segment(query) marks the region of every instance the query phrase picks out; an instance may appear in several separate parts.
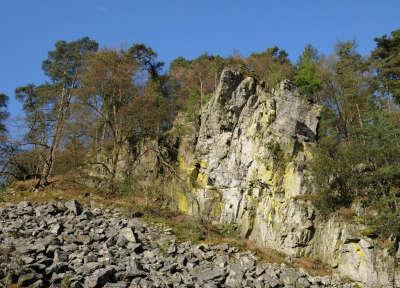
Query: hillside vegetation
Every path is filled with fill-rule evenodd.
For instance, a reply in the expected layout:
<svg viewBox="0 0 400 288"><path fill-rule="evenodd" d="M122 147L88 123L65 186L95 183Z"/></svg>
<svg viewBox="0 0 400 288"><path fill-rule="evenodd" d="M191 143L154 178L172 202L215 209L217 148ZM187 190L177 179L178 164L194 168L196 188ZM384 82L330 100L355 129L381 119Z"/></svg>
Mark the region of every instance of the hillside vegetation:
<svg viewBox="0 0 400 288"><path fill-rule="evenodd" d="M312 199L322 214L341 212L351 219L370 226L369 233L400 239L400 229L400 30L375 39L376 46L370 55L363 56L358 53L354 42L339 42L333 55L322 55L311 45L306 46L296 63L291 62L285 50L275 47L248 56L234 55L227 57L204 54L194 59L177 58L166 68L151 48L143 44L135 44L127 49L100 49L97 41L85 37L72 42L58 41L43 62L42 69L48 79L45 83L29 84L15 89L15 97L21 104L25 115L22 125L26 132L22 139L14 139L3 124L7 117L7 96L0 93L0 164L3 194L18 181L32 180L32 191L42 190L61 177L92 187L107 196L139 194L147 201L165 207L171 201L168 189L174 189L168 184L180 182L176 169L176 155L167 155L163 147L170 144L166 136L172 133L186 135L191 133L191 128L199 125L199 115L217 86L219 76L224 67L233 66L256 78L271 90L283 80L288 80L296 86L307 101L323 106L318 134L318 144L314 150L310 164L312 175L311 185L315 192ZM157 168L147 172L162 175L161 179L143 185L134 172L144 155L153 153L157 159ZM141 148L144 142L148 148L144 154Z"/></svg>

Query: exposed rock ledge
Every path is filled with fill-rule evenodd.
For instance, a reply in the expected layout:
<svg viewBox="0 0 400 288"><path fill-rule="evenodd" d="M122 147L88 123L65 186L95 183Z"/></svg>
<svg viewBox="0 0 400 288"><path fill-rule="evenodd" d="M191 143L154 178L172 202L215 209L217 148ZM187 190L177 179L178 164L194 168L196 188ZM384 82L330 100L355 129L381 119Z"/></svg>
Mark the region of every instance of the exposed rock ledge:
<svg viewBox="0 0 400 288"><path fill-rule="evenodd" d="M294 256L313 256L329 264L340 274L373 286L392 287L394 280L400 288L400 270L394 266L395 259L389 255L387 250L379 248L375 240L360 235L358 226L340 222L334 219L320 219L312 204L303 196L313 193L308 185L307 159L311 158L310 148L315 144L320 111L320 107L309 102L298 94L297 90L285 82L272 91L268 91L252 77L247 77L240 71L233 69L224 69L217 90L202 112L196 147L190 152L185 141L181 145L179 159L182 175L186 174L193 188L190 193L178 192L178 206L181 211L201 216L206 221L234 224L238 226L243 237L247 237L259 244L264 245Z"/></svg>

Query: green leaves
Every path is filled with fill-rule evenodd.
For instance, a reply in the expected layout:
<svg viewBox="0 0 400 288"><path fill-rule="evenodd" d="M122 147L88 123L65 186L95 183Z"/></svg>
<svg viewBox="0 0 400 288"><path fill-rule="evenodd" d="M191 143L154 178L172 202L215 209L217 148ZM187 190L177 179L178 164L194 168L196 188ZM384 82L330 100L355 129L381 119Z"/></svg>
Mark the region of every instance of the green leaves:
<svg viewBox="0 0 400 288"><path fill-rule="evenodd" d="M301 93L307 96L311 96L315 93L321 88L322 82L322 76L318 72L316 63L318 59L318 54L317 50L310 45L305 47L302 55L300 57L297 65L297 69L296 73L294 77L294 81L296 85L300 90Z"/></svg>
<svg viewBox="0 0 400 288"><path fill-rule="evenodd" d="M127 54L135 60L143 69L147 70L150 79L155 79L159 77L161 70L164 65L164 63L157 60L157 53L155 52L149 47L141 43L139 44L135 44L127 50Z"/></svg>
<svg viewBox="0 0 400 288"><path fill-rule="evenodd" d="M355 203L362 203L366 210L365 214L366 224L377 225L377 228L384 228L382 223L377 223L378 219L367 216L378 212L384 216L386 212L392 215L394 208L399 218L399 205L395 205L390 208L388 204L400 200L393 196L400 191L400 113L375 110L370 112L365 116L362 126L355 126L350 129L349 137L345 140L333 135L323 137L315 151L314 157L309 166L314 176L314 183L317 190L317 205L324 213L335 211L343 207L350 207ZM400 228L393 223L388 226Z"/></svg>
<svg viewBox="0 0 400 288"><path fill-rule="evenodd" d="M98 48L98 44L97 42L86 37L70 42L62 41L58 41L55 45L55 50L48 52L48 58L42 62L42 68L46 75L54 82L62 82L68 85L71 85L80 69L84 63L85 55L90 52L96 52Z"/></svg>
<svg viewBox="0 0 400 288"><path fill-rule="evenodd" d="M376 78L380 90L383 95L387 94L395 100L400 105L400 30L394 30L390 36L385 35L381 37L375 38L375 41L377 46L375 50L371 53L371 59L376 70Z"/></svg>
<svg viewBox="0 0 400 288"><path fill-rule="evenodd" d="M173 84L173 92L175 95L177 101L177 105L187 114L189 122L195 120L201 108L202 104L205 104L211 94L213 93L217 86L219 77L226 63L225 59L219 56L215 56L206 54L203 54L192 60L188 60L182 57L177 58L172 62L168 73L171 78L171 84Z"/></svg>
<svg viewBox="0 0 400 288"><path fill-rule="evenodd" d="M268 48L264 51L260 53L252 53L249 57L245 59L245 63L248 68L255 73L256 76L261 80L265 81L270 88L276 86L280 82L284 80L293 78L294 68L291 62L288 57L288 53L284 50L276 46L273 47Z"/></svg>
<svg viewBox="0 0 400 288"><path fill-rule="evenodd" d="M380 68L375 73L371 73L371 63L364 58L356 51L354 42L343 42L338 44L336 48L336 60L333 64L331 72L328 79L331 89L324 101L329 104L324 106L319 129L319 142L314 151L314 158L309 162L313 177L313 184L316 189L315 202L322 213L338 212L342 208L349 208L357 215L353 220L361 221L386 237L392 235L400 236L400 111L388 109L382 104L373 79L377 77L379 83L378 88L387 87L386 93L393 93L393 82L395 78L386 73L392 67L387 65L393 61L394 39L393 33L391 38L384 37L378 40L378 46L373 55L374 59L379 59ZM362 207L363 209L353 209L355 207Z"/></svg>

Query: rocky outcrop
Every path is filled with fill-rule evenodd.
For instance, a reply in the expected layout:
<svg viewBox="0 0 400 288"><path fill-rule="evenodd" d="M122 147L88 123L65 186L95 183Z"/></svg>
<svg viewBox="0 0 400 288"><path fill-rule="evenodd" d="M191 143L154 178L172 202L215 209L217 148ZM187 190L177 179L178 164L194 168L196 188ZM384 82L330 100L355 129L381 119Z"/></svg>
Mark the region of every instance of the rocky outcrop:
<svg viewBox="0 0 400 288"><path fill-rule="evenodd" d="M359 225L348 223L332 217L331 219L319 219L315 222L316 232L310 244L312 248L311 254L314 255L335 269L338 273L368 284L368 286L375 287L400 287L400 270L395 261L399 261L400 257L400 250L394 253L389 252L393 247L392 239L387 239L385 244L375 239L376 235L369 235L365 236L368 229Z"/></svg>
<svg viewBox="0 0 400 288"><path fill-rule="evenodd" d="M124 218L116 211L84 208L76 201L64 203L59 202L34 205L28 202L22 202L17 205L10 204L0 208L0 287L11 287L15 283L20 287L70 287L74 288L115 287L121 288L134 287L274 287L310 287L314 288L331 287L356 288L354 284L341 282L325 277L313 277L301 270L290 268L284 265L259 263L254 253L241 251L227 244L214 245L183 243L176 242L168 227L154 227L145 224L136 218Z"/></svg>
<svg viewBox="0 0 400 288"><path fill-rule="evenodd" d="M376 240L367 237L355 232L361 229L355 225L349 225L335 219L321 219L311 202L307 200L307 196L312 194L307 167L307 160L312 157L311 150L316 141L320 107L310 102L286 81L270 92L255 79L236 69L225 69L222 74L218 88L201 115L201 123L193 153L186 149L178 155L182 174L187 175L191 188L189 193L178 192L178 206L184 212L200 216L203 220L215 223L225 223L237 226L242 236L250 239L261 245L271 247L292 256L313 256L329 264L342 275L372 285L379 284L389 288L393 285L396 274L400 275L399 270L393 267L394 260L385 249L378 247ZM400 286L400 276L396 281Z"/></svg>

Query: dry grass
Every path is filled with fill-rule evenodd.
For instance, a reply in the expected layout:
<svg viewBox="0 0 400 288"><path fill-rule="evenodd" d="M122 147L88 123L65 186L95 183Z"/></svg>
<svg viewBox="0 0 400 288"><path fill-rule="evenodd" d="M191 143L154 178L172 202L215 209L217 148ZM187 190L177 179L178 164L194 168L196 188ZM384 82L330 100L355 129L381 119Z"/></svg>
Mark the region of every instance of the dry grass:
<svg viewBox="0 0 400 288"><path fill-rule="evenodd" d="M317 260L309 257L302 257L298 258L290 257L273 249L266 247L261 247L254 244L254 242L238 237L236 232L227 234L221 232L220 227L201 223L198 219L193 217L166 210L159 210L157 213L145 214L144 220L151 223L162 224L173 229L172 231L179 241L190 241L196 243L218 244L227 243L238 248L243 251L248 250L256 253L261 262L268 263L275 263L279 264L283 263L290 267L302 268L313 276L323 276L330 275L331 271L328 267Z"/></svg>
<svg viewBox="0 0 400 288"><path fill-rule="evenodd" d="M297 268L302 268L310 274L310 275L315 276L323 276L330 275L332 272L330 268L326 265L315 259L310 257L303 257L299 258L295 258L293 262L293 266Z"/></svg>
<svg viewBox="0 0 400 288"><path fill-rule="evenodd" d="M354 219L355 213L353 209L351 208L342 207L336 212L339 217L344 221L348 222L352 222Z"/></svg>
<svg viewBox="0 0 400 288"><path fill-rule="evenodd" d="M242 250L249 250L255 252L262 262L271 263L284 263L291 267L304 268L310 275L319 276L328 275L332 272L326 267L314 259L305 257L301 258L292 258L273 249L257 246L250 241L238 237L236 231L231 231L225 227L220 227L203 223L197 218L166 209L161 208L160 203L149 202L149 199L141 195L134 194L123 196L106 197L97 191L86 186L65 178L58 177L46 188L37 192L32 192L35 181L15 182L8 190L13 193L7 193L3 199L7 202L17 203L24 200L36 203L50 202L58 200L67 201L73 199L77 200L86 206L109 208L115 208L125 215L132 215L133 212L143 212L143 221L154 224L162 225L171 228L178 241L190 241L196 243L203 243L214 244L227 243Z"/></svg>
<svg viewBox="0 0 400 288"><path fill-rule="evenodd" d="M90 206L113 208L118 208L126 212L144 208L145 204L145 200L141 197L126 196L122 197L114 196L106 196L96 190L78 182L61 177L57 177L50 180L52 184L51 184L44 189L37 191L32 191L36 181L32 180L26 181L18 181L14 183L8 188L6 193L3 198L3 202L8 202L17 203L23 201L29 201L33 203L42 203L63 200L61 201L66 201L74 199L85 205Z"/></svg>

